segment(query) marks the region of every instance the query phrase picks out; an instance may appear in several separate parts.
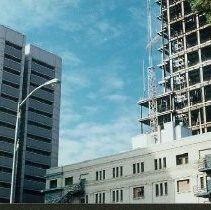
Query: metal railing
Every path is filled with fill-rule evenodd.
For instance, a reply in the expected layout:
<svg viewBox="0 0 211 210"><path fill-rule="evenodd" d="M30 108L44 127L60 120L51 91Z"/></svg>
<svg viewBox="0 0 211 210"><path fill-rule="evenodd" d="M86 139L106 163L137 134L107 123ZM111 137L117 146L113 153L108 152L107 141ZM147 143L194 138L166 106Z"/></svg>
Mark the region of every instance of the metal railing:
<svg viewBox="0 0 211 210"><path fill-rule="evenodd" d="M80 196L84 194L84 188L85 186L83 181L80 181L79 183L66 186L57 190L53 191L48 191L47 189L45 196L45 202L48 203L70 203L74 197Z"/></svg>
<svg viewBox="0 0 211 210"><path fill-rule="evenodd" d="M211 155L207 155L202 159L200 159L198 163L198 167L199 171L202 171L211 170Z"/></svg>
<svg viewBox="0 0 211 210"><path fill-rule="evenodd" d="M200 197L211 197L211 179L210 179L206 181L208 182L203 186L199 186L199 185L193 187L193 192L195 196Z"/></svg>

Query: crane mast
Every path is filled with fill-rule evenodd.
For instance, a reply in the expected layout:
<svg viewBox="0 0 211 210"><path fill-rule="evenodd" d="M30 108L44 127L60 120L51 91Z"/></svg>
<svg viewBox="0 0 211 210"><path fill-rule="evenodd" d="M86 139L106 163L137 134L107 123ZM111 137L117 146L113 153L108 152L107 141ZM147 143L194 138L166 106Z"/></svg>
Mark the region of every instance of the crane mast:
<svg viewBox="0 0 211 210"><path fill-rule="evenodd" d="M149 106L150 124L150 130L152 133L157 131L158 124L158 120L156 112L156 79L155 68L153 67L152 52L152 40L153 42L152 35L152 15L151 4L151 0L147 0L147 4L148 24L148 43L149 43L147 48L148 48L149 57L148 58L149 62L148 71L148 88Z"/></svg>

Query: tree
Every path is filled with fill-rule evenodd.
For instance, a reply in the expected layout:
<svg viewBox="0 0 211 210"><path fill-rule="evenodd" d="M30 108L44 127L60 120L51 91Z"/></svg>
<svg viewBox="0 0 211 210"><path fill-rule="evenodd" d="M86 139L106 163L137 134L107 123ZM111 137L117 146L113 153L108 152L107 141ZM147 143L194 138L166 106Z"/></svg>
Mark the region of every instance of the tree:
<svg viewBox="0 0 211 210"><path fill-rule="evenodd" d="M211 0L187 0L190 2L192 9L194 12L198 12L200 14L204 14L206 17L208 22L211 23Z"/></svg>

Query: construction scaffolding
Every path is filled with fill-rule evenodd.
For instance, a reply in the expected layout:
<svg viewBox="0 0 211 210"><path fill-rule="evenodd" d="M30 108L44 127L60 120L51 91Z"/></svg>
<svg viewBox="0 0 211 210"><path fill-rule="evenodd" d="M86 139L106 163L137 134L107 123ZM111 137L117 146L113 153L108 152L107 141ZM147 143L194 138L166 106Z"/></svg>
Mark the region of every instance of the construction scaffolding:
<svg viewBox="0 0 211 210"><path fill-rule="evenodd" d="M160 7L160 13L157 18L161 21L161 30L157 33L161 39L161 47L158 49L161 53L161 62L158 66L162 72L162 81L157 82L162 86L162 93L153 97L154 103L156 106L156 115L158 124L162 129L164 122L172 121L176 124L182 123L192 129L193 134L202 133L211 131L211 25L207 23L204 15L200 15L192 12L190 5L188 0L157 0L156 2ZM144 107L150 110L147 114L142 111L140 120L141 126L146 125L150 127L152 119L150 111L152 98L140 100L138 103L141 107L141 111Z"/></svg>

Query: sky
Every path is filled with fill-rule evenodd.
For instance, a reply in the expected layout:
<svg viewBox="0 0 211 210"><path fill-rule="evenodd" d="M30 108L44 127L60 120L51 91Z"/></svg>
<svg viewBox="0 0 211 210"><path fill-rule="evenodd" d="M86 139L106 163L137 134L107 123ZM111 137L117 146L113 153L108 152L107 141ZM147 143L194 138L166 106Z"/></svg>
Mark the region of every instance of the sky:
<svg viewBox="0 0 211 210"><path fill-rule="evenodd" d="M0 0L1 8L1 16L0 23L16 30L26 35L26 43L31 43L62 57L63 63L62 69L60 129L59 158L59 165L65 165L126 151L132 148L131 141L131 137L140 134L140 126L138 122L139 114L138 100L143 96L143 87L147 85L147 77L143 78L142 68L143 59L147 65L147 52L146 48L147 42L147 0L35 0ZM153 32L158 31L160 26L156 23L153 23ZM156 10L153 5L153 15L157 15Z"/></svg>

